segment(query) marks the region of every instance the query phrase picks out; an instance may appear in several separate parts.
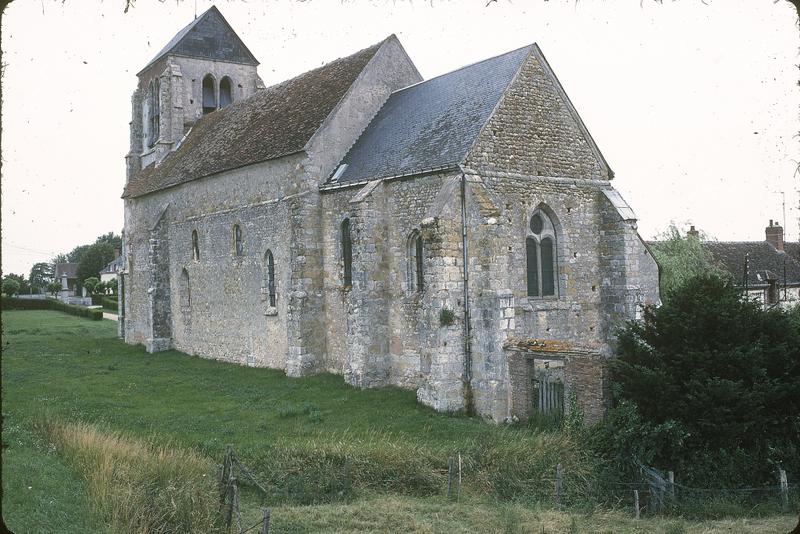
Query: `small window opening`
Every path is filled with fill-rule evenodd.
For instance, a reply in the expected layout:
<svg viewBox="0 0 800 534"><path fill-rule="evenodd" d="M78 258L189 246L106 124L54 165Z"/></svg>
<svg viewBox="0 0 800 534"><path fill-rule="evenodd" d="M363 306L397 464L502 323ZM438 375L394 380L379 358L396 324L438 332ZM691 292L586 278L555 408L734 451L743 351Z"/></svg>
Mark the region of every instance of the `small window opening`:
<svg viewBox="0 0 800 534"><path fill-rule="evenodd" d="M212 75L208 74L202 79L202 99L203 115L217 110L217 106L215 88L215 81Z"/></svg>
<svg viewBox="0 0 800 534"><path fill-rule="evenodd" d="M346 287L352 285L352 245L351 236L350 221L347 217L341 224L341 241L343 265L343 283Z"/></svg>
<svg viewBox="0 0 800 534"><path fill-rule="evenodd" d="M199 246L197 230L193 230L192 235L192 243L193 259L197 262L200 258Z"/></svg>
<svg viewBox="0 0 800 534"><path fill-rule="evenodd" d="M220 82L219 93L219 107L223 108L229 105L233 102L233 98L232 83L230 78L226 76L222 78Z"/></svg>
<svg viewBox="0 0 800 534"><path fill-rule="evenodd" d="M236 256L243 256L243 249L242 232L240 227L237 223L233 228L234 250Z"/></svg>
<svg viewBox="0 0 800 534"><path fill-rule="evenodd" d="M408 242L408 274L407 279L409 290L414 291L423 291L424 287L424 281L423 262L424 258L423 254L422 237L419 231L415 230L411 233Z"/></svg>
<svg viewBox="0 0 800 534"><path fill-rule="evenodd" d="M265 255L267 285L268 299L269 307L276 307L275 268L273 254L269 249Z"/></svg>

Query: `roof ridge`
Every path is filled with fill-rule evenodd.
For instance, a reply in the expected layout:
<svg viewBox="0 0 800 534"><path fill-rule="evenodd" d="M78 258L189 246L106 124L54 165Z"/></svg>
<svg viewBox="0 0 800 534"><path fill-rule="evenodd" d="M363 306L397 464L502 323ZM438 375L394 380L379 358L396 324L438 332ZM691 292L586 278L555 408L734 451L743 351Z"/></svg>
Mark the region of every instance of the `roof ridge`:
<svg viewBox="0 0 800 534"><path fill-rule="evenodd" d="M415 87L432 81L442 77L447 76L477 65L508 55L512 54L526 48L532 48L536 44L531 42L531 44L520 47L497 55L482 59L441 74L394 91L391 96Z"/></svg>

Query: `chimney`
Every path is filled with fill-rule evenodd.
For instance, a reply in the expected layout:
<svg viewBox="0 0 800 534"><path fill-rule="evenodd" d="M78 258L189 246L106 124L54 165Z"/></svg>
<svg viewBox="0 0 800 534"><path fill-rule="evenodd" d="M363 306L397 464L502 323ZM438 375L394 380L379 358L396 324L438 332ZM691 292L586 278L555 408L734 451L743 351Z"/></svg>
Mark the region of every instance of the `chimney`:
<svg viewBox="0 0 800 534"><path fill-rule="evenodd" d="M784 252L784 237L783 228L777 223L773 224L773 220L770 220L769 225L765 230L766 236L766 241L772 245L777 251Z"/></svg>
<svg viewBox="0 0 800 534"><path fill-rule="evenodd" d="M696 239L699 239L699 232L696 230L694 225L692 225L687 233L687 236L692 237Z"/></svg>

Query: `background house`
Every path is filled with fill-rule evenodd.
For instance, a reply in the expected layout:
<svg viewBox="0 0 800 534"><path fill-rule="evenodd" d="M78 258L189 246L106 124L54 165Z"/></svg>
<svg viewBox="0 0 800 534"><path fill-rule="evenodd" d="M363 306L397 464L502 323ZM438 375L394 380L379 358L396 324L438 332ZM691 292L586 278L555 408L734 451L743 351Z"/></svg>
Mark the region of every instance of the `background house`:
<svg viewBox="0 0 800 534"><path fill-rule="evenodd" d="M783 228L771 220L765 230L765 240L752 242L703 242L703 246L711 255L718 266L731 274L738 286L747 293L748 297L763 303L765 307L777 306L786 307L796 305L800 300L800 243L785 243ZM695 230L693 226L690 234Z"/></svg>

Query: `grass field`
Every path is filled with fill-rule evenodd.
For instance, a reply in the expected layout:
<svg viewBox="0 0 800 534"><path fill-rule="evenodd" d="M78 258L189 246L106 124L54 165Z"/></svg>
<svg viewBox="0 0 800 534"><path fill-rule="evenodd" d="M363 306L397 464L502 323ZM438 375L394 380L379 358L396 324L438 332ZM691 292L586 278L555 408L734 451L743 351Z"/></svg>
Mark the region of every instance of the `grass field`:
<svg viewBox="0 0 800 534"><path fill-rule="evenodd" d="M248 368L195 358L173 351L151 355L116 339L116 322L87 320L52 311L3 312L3 517L14 532L102 532L132 520L108 501L126 502L120 487L149 497L140 507L162 512L177 487L186 488L186 502L203 503L211 486L196 481L205 468L210 481L228 443L269 489L267 498L246 487L243 496L244 520L255 523L263 502L273 507L273 532L358 531L384 532L398 529L419 532L688 532L788 532L794 524L792 516L695 523L678 518L634 521L625 513L581 509L581 513L556 513L545 506L555 463L563 463L573 492L566 499L579 503L583 481L591 474L591 457L566 433L519 427L497 427L473 418L438 414L417 404L413 392L392 388L362 391L347 387L339 376L324 375L288 380L281 371ZM463 500L454 504L445 499L447 457L461 452L466 466ZM189 525L178 509L170 511L169 524ZM180 463L192 462L192 469L176 469Z"/></svg>

